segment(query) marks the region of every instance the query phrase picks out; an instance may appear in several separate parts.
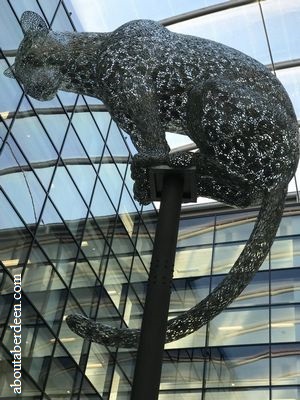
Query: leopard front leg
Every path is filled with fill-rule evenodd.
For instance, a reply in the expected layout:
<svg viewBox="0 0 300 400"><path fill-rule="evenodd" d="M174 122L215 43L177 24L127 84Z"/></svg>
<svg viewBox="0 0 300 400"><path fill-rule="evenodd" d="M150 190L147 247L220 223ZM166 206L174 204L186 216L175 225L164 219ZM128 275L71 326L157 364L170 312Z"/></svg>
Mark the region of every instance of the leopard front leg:
<svg viewBox="0 0 300 400"><path fill-rule="evenodd" d="M126 111L127 119L127 126L124 127L130 136L133 143L137 150L137 154L133 158L131 168L131 175L135 182L134 187L134 197L142 204L148 204L151 200L150 195L149 172L152 166L165 164L169 164L169 153L170 149L165 137L165 133L157 105L155 95L140 88L139 94L127 100L128 108Z"/></svg>

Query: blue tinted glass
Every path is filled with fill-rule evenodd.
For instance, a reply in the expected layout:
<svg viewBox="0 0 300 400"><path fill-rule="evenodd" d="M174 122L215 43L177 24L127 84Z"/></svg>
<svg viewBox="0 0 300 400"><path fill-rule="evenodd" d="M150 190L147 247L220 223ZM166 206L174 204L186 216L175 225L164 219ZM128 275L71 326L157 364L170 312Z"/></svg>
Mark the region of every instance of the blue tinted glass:
<svg viewBox="0 0 300 400"><path fill-rule="evenodd" d="M211 321L209 324L209 342L211 346L228 345L264 343L268 343L269 339L269 308L260 307L262 308L237 309L225 310Z"/></svg>
<svg viewBox="0 0 300 400"><path fill-rule="evenodd" d="M54 148L46 134L42 126L37 117L28 117L30 118L16 119L15 121L12 130L14 137L27 158L31 162L43 161L57 159L57 153Z"/></svg>
<svg viewBox="0 0 300 400"><path fill-rule="evenodd" d="M108 137L107 141L107 145L112 155L117 157L120 156L128 156L129 152L128 149L125 144L124 139L120 131L117 126L114 122L112 122L110 128Z"/></svg>
<svg viewBox="0 0 300 400"><path fill-rule="evenodd" d="M39 116L53 143L57 150L58 151L60 151L63 140L66 133L67 128L69 121L66 115L64 114L56 114L55 116L55 110L52 115L43 115L41 112ZM57 112L61 111L57 107Z"/></svg>
<svg viewBox="0 0 300 400"><path fill-rule="evenodd" d="M17 49L20 43L23 38L23 34L19 23L13 13L7 1L1 1L0 25L0 47L3 49L9 49L7 50Z"/></svg>
<svg viewBox="0 0 300 400"><path fill-rule="evenodd" d="M61 3L60 5L53 21L51 25L51 29L55 31L73 31L73 28L71 23L65 10L64 9L64 8ZM82 7L83 10L86 7Z"/></svg>
<svg viewBox="0 0 300 400"><path fill-rule="evenodd" d="M291 210L292 211L287 211L281 221L280 224L279 228L277 232L277 236L298 235L300 234L300 216L297 211Z"/></svg>
<svg viewBox="0 0 300 400"><path fill-rule="evenodd" d="M170 26L169 29L178 32L192 35L214 40L232 47L249 55L263 63L270 64L270 58L264 29L258 4L250 4L242 7L238 7L217 13L210 14L206 16L193 19Z"/></svg>
<svg viewBox="0 0 300 400"><path fill-rule="evenodd" d="M93 197L93 200L91 206L91 211L92 213L95 217L100 216L110 215L114 215L116 211L115 210L110 199L109 199L107 194L104 189L103 186L100 181L97 181Z"/></svg>
<svg viewBox="0 0 300 400"><path fill-rule="evenodd" d="M104 186L107 190L110 198L115 207L117 207L119 202L121 193L122 185L122 180L117 168L115 164L103 164L100 169L100 177L102 182Z"/></svg>
<svg viewBox="0 0 300 400"><path fill-rule="evenodd" d="M39 6L38 5L36 0L11 0L10 2L13 7L14 10L18 17L19 18L20 18L23 12L26 11L33 11L39 14L41 14L41 10Z"/></svg>
<svg viewBox="0 0 300 400"><path fill-rule="evenodd" d="M42 206L46 195L33 173L30 170L23 173L17 173L0 176L0 184L3 188L26 223L31 224L36 223L39 217Z"/></svg>
<svg viewBox="0 0 300 400"><path fill-rule="evenodd" d="M291 303L300 302L300 279L299 268L290 270L290 269L285 270L271 271L271 296L272 294L271 301L274 303Z"/></svg>
<svg viewBox="0 0 300 400"><path fill-rule="evenodd" d="M39 3L47 18L50 23L52 19L55 11L59 2L59 0L54 0L50 1L44 0L39 0Z"/></svg>
<svg viewBox="0 0 300 400"><path fill-rule="evenodd" d="M0 59L0 85L1 89L0 94L0 114L2 118L6 119L7 115L4 113L15 111L23 93L20 86L16 80L6 77L2 72L10 66L2 59Z"/></svg>
<svg viewBox="0 0 300 400"><path fill-rule="evenodd" d="M103 137L106 138L108 132L109 126L111 122L111 117L109 113L107 112L92 112L93 116L95 119L97 125Z"/></svg>
<svg viewBox="0 0 300 400"><path fill-rule="evenodd" d="M298 0L266 0L261 3L267 31L270 43L273 59L276 62L291 59L296 59L300 57L300 4Z"/></svg>
<svg viewBox="0 0 300 400"><path fill-rule="evenodd" d="M191 218L181 219L179 226L178 243L178 247L190 246L195 245L206 244L211 243L213 239L214 229L214 217L205 217L203 218Z"/></svg>
<svg viewBox="0 0 300 400"><path fill-rule="evenodd" d="M67 168L71 174L81 194L84 198L87 203L89 204L91 197L92 191L95 183L96 175L95 171L94 170L91 165L67 165Z"/></svg>
<svg viewBox="0 0 300 400"><path fill-rule="evenodd" d="M271 341L275 343L284 342L300 342L300 324L299 315L300 309L299 305L288 305L286 306L273 306L271 310Z"/></svg>
<svg viewBox="0 0 300 400"><path fill-rule="evenodd" d="M299 385L300 381L299 376L299 355L300 351L299 344L284 344L280 345L273 345L271 349L272 355L272 385ZM298 396L292 397L297 393L294 388L294 393L289 391L290 395L288 397L286 392L284 392L285 396L279 397L280 392L278 391L276 396L272 397L273 399L298 398Z"/></svg>
<svg viewBox="0 0 300 400"><path fill-rule="evenodd" d="M27 166L27 163L19 148L17 147L15 142L10 135L6 140L2 148L2 151L0 155L0 171L1 169L3 174L4 173L3 169L4 170L13 166L15 170L19 170L21 165L22 166Z"/></svg>
<svg viewBox="0 0 300 400"><path fill-rule="evenodd" d="M88 112L80 113L74 113L72 118L72 122L73 126L77 133L86 151L93 160L94 157L96 161L102 155L104 143L101 135L101 131L99 132L98 119L96 124L92 117ZM104 118L108 113L103 113ZM102 113L99 113L101 118Z"/></svg>
<svg viewBox="0 0 300 400"><path fill-rule="evenodd" d="M246 347L226 348L218 347L220 348L211 349L211 353L207 363L206 374L206 381L207 387L212 387L253 386L265 386L269 384L269 350L268 346L244 346Z"/></svg>
<svg viewBox="0 0 300 400"><path fill-rule="evenodd" d="M288 93L292 102L298 119L300 119L300 67L296 67L294 68L290 68L276 71L276 74L279 80L281 81Z"/></svg>
<svg viewBox="0 0 300 400"><path fill-rule="evenodd" d="M1 209L6 211L0 213L0 229L12 228L24 226L22 222L7 200L6 198L0 190L0 199Z"/></svg>
<svg viewBox="0 0 300 400"><path fill-rule="evenodd" d="M295 238L277 239L275 240L271 248L271 267L272 269L296 267L300 266L300 237L293 237Z"/></svg>
<svg viewBox="0 0 300 400"><path fill-rule="evenodd" d="M88 162L87 155L74 130L70 125L68 131L61 154L62 158L66 160L71 159L76 159Z"/></svg>
<svg viewBox="0 0 300 400"><path fill-rule="evenodd" d="M107 31L115 29L120 25L128 21L136 19L151 19L158 20L193 10L223 2L225 0L190 0L186 2L179 0L169 0L163 2L159 0L148 1L138 0L112 0L108 3L95 0L86 0L83 8L80 0L68 0L64 2L71 14L72 19L78 31Z"/></svg>
<svg viewBox="0 0 300 400"><path fill-rule="evenodd" d="M86 217L87 213L87 208L79 194L65 168L61 167L56 170L56 171L51 187L50 196L54 203L65 220L69 220L70 222L74 220L78 220Z"/></svg>

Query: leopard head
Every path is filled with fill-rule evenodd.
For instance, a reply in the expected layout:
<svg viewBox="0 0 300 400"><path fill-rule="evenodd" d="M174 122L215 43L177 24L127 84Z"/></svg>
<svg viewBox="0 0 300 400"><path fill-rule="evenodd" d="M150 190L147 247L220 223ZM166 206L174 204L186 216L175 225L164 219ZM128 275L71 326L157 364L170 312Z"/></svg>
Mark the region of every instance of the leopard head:
<svg viewBox="0 0 300 400"><path fill-rule="evenodd" d="M24 33L24 37L18 49L14 64L3 73L8 77L18 79L24 87L25 93L36 99L43 101L52 99L56 94L61 82L62 78L59 68L53 61L54 47L52 53L51 48L56 46L55 40L51 37L51 33L45 21L37 14L31 11L27 11L22 14L20 22Z"/></svg>

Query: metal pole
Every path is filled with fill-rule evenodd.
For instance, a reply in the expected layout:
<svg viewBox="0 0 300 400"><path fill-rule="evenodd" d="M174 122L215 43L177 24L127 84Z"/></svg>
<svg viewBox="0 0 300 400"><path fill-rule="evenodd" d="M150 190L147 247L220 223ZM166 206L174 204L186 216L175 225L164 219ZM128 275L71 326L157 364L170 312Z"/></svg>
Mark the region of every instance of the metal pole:
<svg viewBox="0 0 300 400"><path fill-rule="evenodd" d="M171 288L176 250L181 204L183 192L184 180L180 174L172 173L164 175L161 203L155 237L147 291L139 345L134 376L131 400L158 400L163 354L166 334Z"/></svg>

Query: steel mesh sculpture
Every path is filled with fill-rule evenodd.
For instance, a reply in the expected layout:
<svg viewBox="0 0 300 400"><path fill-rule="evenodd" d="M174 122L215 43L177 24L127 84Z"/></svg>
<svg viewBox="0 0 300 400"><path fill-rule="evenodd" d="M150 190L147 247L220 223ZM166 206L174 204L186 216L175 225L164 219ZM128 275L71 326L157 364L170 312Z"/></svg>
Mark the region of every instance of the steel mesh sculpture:
<svg viewBox="0 0 300 400"><path fill-rule="evenodd" d="M132 175L135 180L135 197L143 204L150 202L149 183L149 167L162 164L183 168L192 166L196 168L198 195L212 198L234 206L242 207L261 204L261 209L253 231L243 251L227 276L208 296L193 308L168 323L167 342L181 338L195 331L217 315L237 297L248 284L264 260L271 246L281 219L288 184L296 169L299 154L298 125L294 110L286 92L276 77L257 61L231 48L212 41L171 32L156 22L144 20L130 22L110 33L58 33L50 31L43 20L36 13L24 12L21 21L25 36L19 48L14 66L5 74L20 80L26 93L40 100L51 99L59 89L97 97L105 103L114 119L131 137L138 151L132 163ZM137 347L139 330L112 328L79 315L71 315L67 320L69 327L81 336L102 344L125 347ZM170 155L165 136L166 130L188 135L198 147L198 152Z"/></svg>

